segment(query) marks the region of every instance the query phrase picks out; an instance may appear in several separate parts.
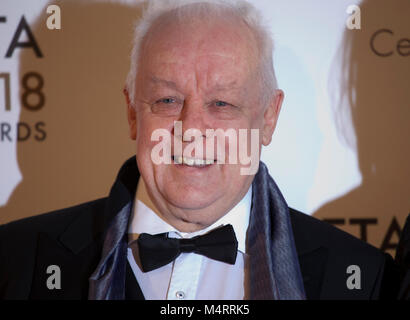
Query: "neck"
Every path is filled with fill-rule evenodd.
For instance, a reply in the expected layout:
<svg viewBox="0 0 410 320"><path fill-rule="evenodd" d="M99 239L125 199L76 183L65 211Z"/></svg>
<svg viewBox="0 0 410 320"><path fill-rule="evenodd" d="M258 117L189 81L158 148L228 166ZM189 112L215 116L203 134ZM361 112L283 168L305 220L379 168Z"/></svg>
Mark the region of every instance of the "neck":
<svg viewBox="0 0 410 320"><path fill-rule="evenodd" d="M136 198L142 202L154 212L157 216L180 232L187 233L195 232L206 228L210 226L220 219L239 203L249 190L250 184L245 186L245 187L235 198L230 201L226 201L226 199L218 199L210 206L199 209L190 209L180 208L158 202L149 192L141 176L137 190Z"/></svg>

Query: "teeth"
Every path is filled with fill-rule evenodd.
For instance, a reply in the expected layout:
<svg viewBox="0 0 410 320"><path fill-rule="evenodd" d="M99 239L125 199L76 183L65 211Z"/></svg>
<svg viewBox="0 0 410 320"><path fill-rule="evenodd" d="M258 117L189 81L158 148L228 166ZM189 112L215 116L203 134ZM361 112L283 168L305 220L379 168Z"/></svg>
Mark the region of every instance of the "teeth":
<svg viewBox="0 0 410 320"><path fill-rule="evenodd" d="M185 164L189 166L196 166L209 165L214 163L214 160L210 159L203 160L203 159L190 158L186 157L179 156L175 156L174 159L175 164Z"/></svg>
<svg viewBox="0 0 410 320"><path fill-rule="evenodd" d="M184 157L183 160L184 164L188 165L189 166L193 166L195 163L195 159L191 158L188 158Z"/></svg>

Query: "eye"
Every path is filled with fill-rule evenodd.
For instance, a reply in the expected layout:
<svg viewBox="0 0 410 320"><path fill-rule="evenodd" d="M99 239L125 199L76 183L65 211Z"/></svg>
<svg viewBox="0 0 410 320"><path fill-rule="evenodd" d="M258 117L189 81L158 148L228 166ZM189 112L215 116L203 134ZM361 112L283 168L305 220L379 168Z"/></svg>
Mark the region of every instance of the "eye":
<svg viewBox="0 0 410 320"><path fill-rule="evenodd" d="M215 105L218 107L223 107L229 105L229 104L223 101L215 101Z"/></svg>
<svg viewBox="0 0 410 320"><path fill-rule="evenodd" d="M162 98L164 99L160 99L155 102L158 103L171 104L176 102L176 99L174 98Z"/></svg>
<svg viewBox="0 0 410 320"><path fill-rule="evenodd" d="M155 98L153 103L151 103L151 111L155 114L161 115L168 116L174 115L179 113L183 105L183 100L177 97L173 96L167 96L169 97L164 97L157 99Z"/></svg>

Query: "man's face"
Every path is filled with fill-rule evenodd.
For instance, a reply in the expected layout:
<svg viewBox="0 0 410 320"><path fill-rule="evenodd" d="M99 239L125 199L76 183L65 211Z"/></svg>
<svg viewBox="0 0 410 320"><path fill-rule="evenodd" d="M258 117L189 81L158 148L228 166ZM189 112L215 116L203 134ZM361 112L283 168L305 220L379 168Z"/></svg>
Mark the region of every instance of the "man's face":
<svg viewBox="0 0 410 320"><path fill-rule="evenodd" d="M163 219L181 231L193 231L204 228L214 222L230 210L246 193L253 179L253 175L240 175L241 163L233 164L213 164L201 167L177 164L153 164L151 157L151 151L158 141L151 141L151 135L155 129L166 129L174 136L174 121L182 121L182 134L191 127L200 130L203 136L207 138L206 129L218 129L227 130L232 128L238 133L239 129L260 129L260 135L257 151L260 151L261 143L269 144L280 108L281 95L267 108L260 103L261 87L258 75L258 59L257 44L251 32L244 26L235 22L214 21L210 24L202 20L181 25L170 22L165 22L152 28L144 43L140 58L136 86L135 110L129 105L128 113L132 139L136 139L138 168L146 184L149 195L159 211ZM238 141L248 147L247 156L250 151L250 133L247 141ZM226 143L226 162L228 162L229 143L227 138ZM183 142L183 151L190 142ZM182 154L175 154L172 148L171 155L177 156Z"/></svg>

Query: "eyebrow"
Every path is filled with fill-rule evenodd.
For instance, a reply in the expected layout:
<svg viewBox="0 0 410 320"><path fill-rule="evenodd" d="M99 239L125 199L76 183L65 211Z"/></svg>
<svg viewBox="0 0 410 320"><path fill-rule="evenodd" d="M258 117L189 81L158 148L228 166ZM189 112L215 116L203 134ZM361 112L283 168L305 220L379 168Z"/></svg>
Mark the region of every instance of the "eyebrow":
<svg viewBox="0 0 410 320"><path fill-rule="evenodd" d="M237 82L238 81L234 80L226 84L218 84L214 86L211 90L212 91L217 91L236 90L240 88L236 86ZM155 76L152 76L150 81L156 84L162 84L175 90L178 90L177 86L175 82L159 78Z"/></svg>
<svg viewBox="0 0 410 320"><path fill-rule="evenodd" d="M157 83L165 85L175 90L177 90L177 86L175 82L162 79L158 78L159 77L152 76L151 78L151 82L156 83L157 85Z"/></svg>
<svg viewBox="0 0 410 320"><path fill-rule="evenodd" d="M234 80L232 82L225 84L218 84L212 88L214 89L213 90L217 91L232 90L240 89L236 86L237 82L238 81Z"/></svg>

